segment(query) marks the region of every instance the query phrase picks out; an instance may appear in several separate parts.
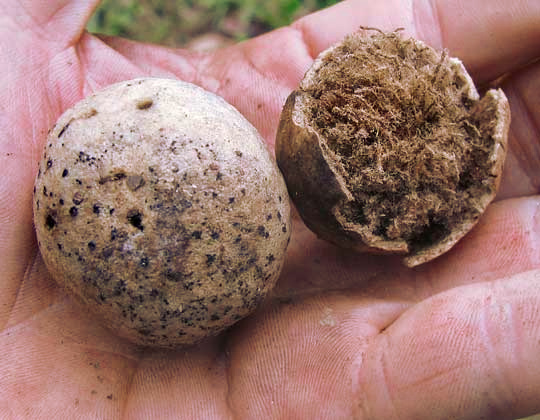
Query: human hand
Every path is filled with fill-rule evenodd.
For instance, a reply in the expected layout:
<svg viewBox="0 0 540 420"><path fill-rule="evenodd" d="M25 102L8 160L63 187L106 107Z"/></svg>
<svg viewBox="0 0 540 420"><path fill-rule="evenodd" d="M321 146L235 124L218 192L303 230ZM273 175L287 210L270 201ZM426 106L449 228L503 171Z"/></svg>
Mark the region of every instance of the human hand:
<svg viewBox="0 0 540 420"><path fill-rule="evenodd" d="M348 419L444 419L513 418L540 411L540 199L537 195L540 187L540 101L540 46L540 3L531 1L462 0L453 2L384 0L380 2L346 1L275 32L211 54L198 54L105 37L100 39L82 31L98 0L4 0L0 6L0 163L2 174L0 181L0 345L0 418L77 418ZM32 186L46 133L63 110L93 91L116 81L147 75L177 78L196 83L225 97L254 124L272 147L281 108L287 95L294 89L317 53L361 25L391 30L400 27L436 47L444 47L462 59L480 85L506 74L503 87L510 100L513 117L507 163L499 196L475 229L450 252L435 261L413 269L404 268L397 258L353 254L317 240L296 217L285 267L274 294L265 307L224 334L192 348L177 351L143 350L114 336L61 291L50 278L39 255L32 225Z"/></svg>

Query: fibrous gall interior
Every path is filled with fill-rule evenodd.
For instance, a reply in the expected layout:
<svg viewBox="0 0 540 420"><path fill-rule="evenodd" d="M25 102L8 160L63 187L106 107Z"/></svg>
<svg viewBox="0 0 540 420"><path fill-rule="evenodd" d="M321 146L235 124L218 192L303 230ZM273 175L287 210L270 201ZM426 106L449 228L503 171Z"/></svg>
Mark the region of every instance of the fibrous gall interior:
<svg viewBox="0 0 540 420"><path fill-rule="evenodd" d="M484 116L494 116L495 110L485 109L486 105L470 98L470 82L460 63L415 40L402 38L397 32L386 34L377 32L369 37L351 36L325 56L312 81L303 90L310 99L307 113L311 125L325 141L334 165L341 172L354 199L353 205L346 206L342 211L349 221L365 226L375 236L387 241L404 240L411 250L420 249L440 240L465 218L476 218L481 211L476 204L479 197L493 193L492 168L488 158L493 151L493 122Z"/></svg>

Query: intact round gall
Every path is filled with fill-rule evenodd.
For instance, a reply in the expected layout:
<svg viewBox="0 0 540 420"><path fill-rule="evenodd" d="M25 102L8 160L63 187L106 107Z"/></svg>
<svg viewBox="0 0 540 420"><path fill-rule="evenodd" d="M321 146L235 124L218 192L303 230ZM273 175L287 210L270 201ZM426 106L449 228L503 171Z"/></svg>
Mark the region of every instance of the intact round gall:
<svg viewBox="0 0 540 420"><path fill-rule="evenodd" d="M122 82L108 87L84 99L63 114L49 133L35 183L34 196L34 223L41 253L48 269L57 282L103 320L104 324L120 335L138 344L169 347L192 344L223 330L252 312L272 289L280 273L290 234L289 204L285 184L260 135L238 111L219 97L191 84L175 80L147 78Z"/></svg>

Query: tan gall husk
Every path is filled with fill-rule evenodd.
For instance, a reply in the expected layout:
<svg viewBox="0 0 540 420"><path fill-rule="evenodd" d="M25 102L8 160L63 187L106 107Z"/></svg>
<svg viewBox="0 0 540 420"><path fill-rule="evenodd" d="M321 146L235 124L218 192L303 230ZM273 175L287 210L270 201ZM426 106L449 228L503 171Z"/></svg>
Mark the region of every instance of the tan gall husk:
<svg viewBox="0 0 540 420"><path fill-rule="evenodd" d="M362 33L354 34L319 55L297 89L289 96L282 112L276 143L277 162L286 180L290 195L306 225L321 237L340 246L368 252L401 254L406 265L411 267L428 261L447 251L473 227L496 194L505 157L510 115L507 98L500 89L489 90L481 99L462 62L413 39L402 39L399 34L376 32L367 37Z"/></svg>

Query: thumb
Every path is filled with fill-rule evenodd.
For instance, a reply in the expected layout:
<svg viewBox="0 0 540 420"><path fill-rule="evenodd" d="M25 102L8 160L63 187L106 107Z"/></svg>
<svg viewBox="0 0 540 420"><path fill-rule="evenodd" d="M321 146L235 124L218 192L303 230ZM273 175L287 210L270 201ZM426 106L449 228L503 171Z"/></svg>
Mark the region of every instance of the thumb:
<svg viewBox="0 0 540 420"><path fill-rule="evenodd" d="M453 289L428 299L406 312L372 343L357 376L358 416L362 418L439 419L513 419L540 412L540 354L539 350L540 330L539 294L540 270L535 270L492 282L479 283Z"/></svg>
<svg viewBox="0 0 540 420"><path fill-rule="evenodd" d="M86 22L98 4L98 0L0 0L0 68L4 70L0 75L0 165L2 172L0 179L0 253L3 263L0 267L0 330L6 325L18 294L21 281L33 263L36 254L32 223L32 208L30 199L39 151L48 129L63 107L63 102L73 102L79 90L78 83L73 76L75 72L67 69L69 64L53 67L49 63L60 56L60 61L68 62L61 53L77 42L84 30ZM56 89L51 88L51 80L57 80Z"/></svg>
<svg viewBox="0 0 540 420"><path fill-rule="evenodd" d="M63 47L75 43L80 37L88 21L100 0L50 0L46 1L38 0L3 0L0 6L1 14L8 19L13 26L19 31L28 31L49 42L61 43Z"/></svg>

